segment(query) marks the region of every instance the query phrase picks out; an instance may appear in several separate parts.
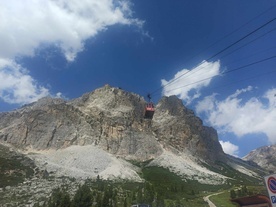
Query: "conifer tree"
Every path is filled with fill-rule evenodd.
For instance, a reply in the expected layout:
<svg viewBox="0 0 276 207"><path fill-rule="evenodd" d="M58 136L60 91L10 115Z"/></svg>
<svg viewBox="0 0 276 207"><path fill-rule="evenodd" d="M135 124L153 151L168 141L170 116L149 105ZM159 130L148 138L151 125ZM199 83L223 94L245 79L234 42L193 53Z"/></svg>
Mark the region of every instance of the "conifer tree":
<svg viewBox="0 0 276 207"><path fill-rule="evenodd" d="M164 197L162 193L157 193L157 198L156 199L157 201L156 202L158 207L165 207Z"/></svg>
<svg viewBox="0 0 276 207"><path fill-rule="evenodd" d="M105 207L110 207L109 200L110 197L109 196L108 191L105 190L102 202L102 206Z"/></svg>
<svg viewBox="0 0 276 207"><path fill-rule="evenodd" d="M124 201L124 207L128 207L127 198L125 198Z"/></svg>
<svg viewBox="0 0 276 207"><path fill-rule="evenodd" d="M230 195L231 199L237 198L235 197L237 196L235 190L231 189L233 190L230 190Z"/></svg>
<svg viewBox="0 0 276 207"><path fill-rule="evenodd" d="M92 193L90 189L87 185L88 184L83 184L85 185L80 186L75 195L73 199L72 206L73 207L91 207L91 206L93 202L93 198Z"/></svg>
<svg viewBox="0 0 276 207"><path fill-rule="evenodd" d="M49 200L48 205L50 207L70 207L71 203L69 194L63 189L57 188L58 189L54 189Z"/></svg>

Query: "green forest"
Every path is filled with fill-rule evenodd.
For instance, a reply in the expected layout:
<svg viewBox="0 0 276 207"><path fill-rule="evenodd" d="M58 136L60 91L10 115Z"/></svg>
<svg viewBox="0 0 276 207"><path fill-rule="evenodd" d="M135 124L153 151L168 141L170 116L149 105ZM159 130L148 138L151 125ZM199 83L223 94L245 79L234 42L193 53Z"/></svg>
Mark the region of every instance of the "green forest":
<svg viewBox="0 0 276 207"><path fill-rule="evenodd" d="M223 199L229 204L226 206L234 206L230 201L231 198L235 198L241 196L245 196L259 193L264 189L260 187L249 188L245 185L241 185L238 183L231 185L228 183L220 185L204 185L197 182L198 181L185 180L166 169L158 167L144 167L142 174L145 181L141 183L126 181L117 181L103 180L98 176L96 180L87 179L82 185L79 185L77 191L70 194L70 186L62 186L56 189L54 189L50 197L44 199L44 203L39 205L38 203L34 206L53 207L129 207L135 204L147 204L153 207L204 207L209 205L203 200L203 196L216 192L223 191L227 192L227 196ZM252 187L253 183L250 184Z"/></svg>

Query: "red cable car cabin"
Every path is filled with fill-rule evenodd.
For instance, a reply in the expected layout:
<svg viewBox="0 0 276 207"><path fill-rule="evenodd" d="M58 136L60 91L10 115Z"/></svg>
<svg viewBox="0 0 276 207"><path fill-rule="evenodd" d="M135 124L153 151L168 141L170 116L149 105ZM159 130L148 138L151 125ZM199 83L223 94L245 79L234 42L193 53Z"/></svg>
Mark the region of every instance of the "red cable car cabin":
<svg viewBox="0 0 276 207"><path fill-rule="evenodd" d="M153 118L154 110L155 112L154 105L152 102L150 102L146 104L145 110L145 114L144 118L148 119L152 119Z"/></svg>

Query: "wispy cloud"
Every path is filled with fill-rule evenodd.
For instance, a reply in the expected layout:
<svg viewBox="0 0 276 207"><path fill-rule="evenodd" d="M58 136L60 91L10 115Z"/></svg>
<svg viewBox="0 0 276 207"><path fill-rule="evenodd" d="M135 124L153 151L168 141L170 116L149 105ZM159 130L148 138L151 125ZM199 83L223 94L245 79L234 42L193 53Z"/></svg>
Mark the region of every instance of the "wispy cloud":
<svg viewBox="0 0 276 207"><path fill-rule="evenodd" d="M204 87L208 86L214 76L219 75L220 71L220 61L212 62L203 61L200 65L190 70L188 69L184 69L176 73L172 79L167 81L163 79L161 81L162 86L164 87L163 91L163 95L168 96L172 95L176 95L181 99L185 101L187 105L188 104L195 99L201 96L200 91L203 87Z"/></svg>
<svg viewBox="0 0 276 207"><path fill-rule="evenodd" d="M196 110L198 114L203 113L208 117L206 122L208 122L217 129L222 132L231 132L240 137L249 134L255 134L262 133L266 135L271 143L276 143L276 133L275 129L276 117L276 88L269 89L265 93L261 98L252 97L246 101L241 98L243 93L247 93L254 88L250 86L244 89L238 90L233 94L229 96L224 100L219 101L216 94L206 97L200 102L196 105Z"/></svg>
<svg viewBox="0 0 276 207"><path fill-rule="evenodd" d="M233 156L238 156L239 151L239 147L236 145L235 145L228 141L224 142L225 141L219 141L222 147L224 152Z"/></svg>
<svg viewBox="0 0 276 207"><path fill-rule="evenodd" d="M13 85L7 82L8 79L3 79L0 88L0 94L2 99L9 102L18 103L28 102L43 95L48 94L48 90L41 86L29 75L27 69L23 69L19 64L15 62L16 58L22 56L35 56L36 50L43 45L43 47L52 46L60 48L68 62L74 61L78 53L83 51L85 42L88 39L95 36L100 32L115 24L134 25L141 28L144 22L134 18L133 19L129 1L125 0L115 1L117 0L83 0L85 1L72 0L68 1L64 0L46 0L42 1L30 0L21 1L13 0L2 0L0 4L0 58L1 62L7 62L10 64L2 64L0 71L0 75L2 78L7 76L12 77L15 87L7 87L7 85ZM22 96L16 96L19 89L27 94ZM25 84L18 86L23 81Z"/></svg>

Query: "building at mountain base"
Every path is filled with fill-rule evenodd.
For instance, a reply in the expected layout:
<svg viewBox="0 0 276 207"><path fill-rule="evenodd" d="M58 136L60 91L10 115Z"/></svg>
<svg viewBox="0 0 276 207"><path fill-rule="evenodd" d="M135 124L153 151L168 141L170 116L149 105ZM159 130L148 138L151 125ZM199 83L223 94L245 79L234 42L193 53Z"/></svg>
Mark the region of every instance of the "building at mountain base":
<svg viewBox="0 0 276 207"><path fill-rule="evenodd" d="M266 195L253 195L255 196L250 196L246 197L236 198L231 200L232 202L238 204L239 207L272 207L270 200Z"/></svg>

